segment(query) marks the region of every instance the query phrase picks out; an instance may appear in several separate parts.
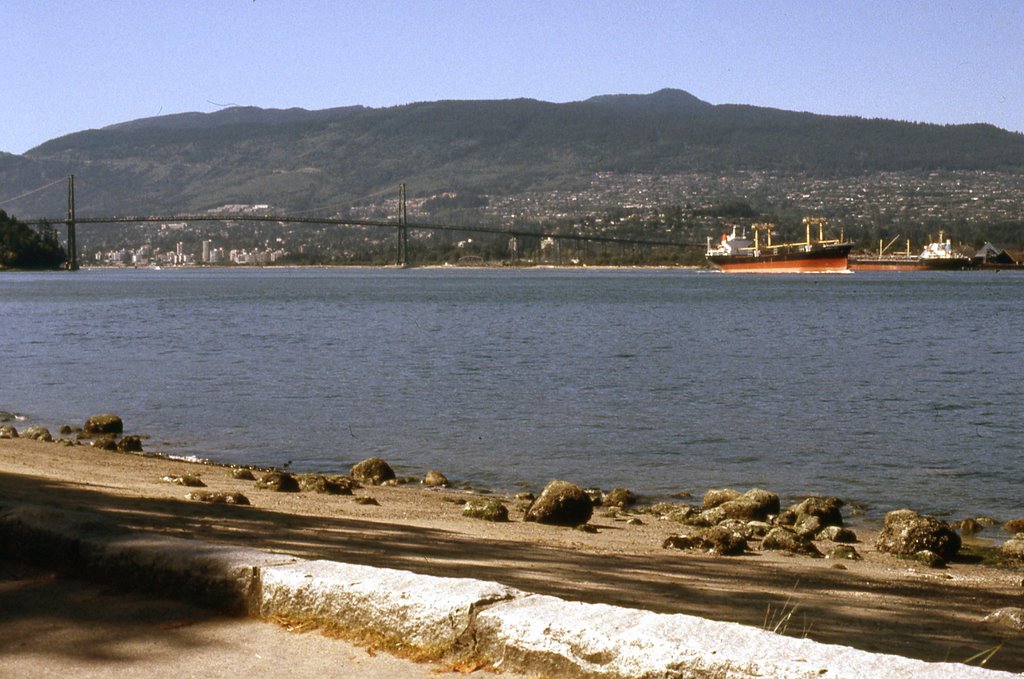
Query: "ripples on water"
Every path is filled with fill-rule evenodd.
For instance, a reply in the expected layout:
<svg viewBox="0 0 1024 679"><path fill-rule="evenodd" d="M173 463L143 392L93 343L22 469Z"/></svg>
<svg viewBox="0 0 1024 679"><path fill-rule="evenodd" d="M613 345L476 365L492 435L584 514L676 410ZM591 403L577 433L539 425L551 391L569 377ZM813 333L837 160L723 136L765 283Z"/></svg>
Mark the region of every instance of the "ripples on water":
<svg viewBox="0 0 1024 679"><path fill-rule="evenodd" d="M369 454L380 454L408 474L436 467L451 477L497 488L538 487L555 476L602 487L625 485L645 494L702 493L709 487L766 487L788 497L818 491L866 503L876 515L901 505L944 515L961 512L1020 515L1024 421L1021 409L1024 360L1024 276L1003 272L871 274L836 276L733 276L687 271L290 270L83 271L76 274L0 274L0 336L3 364L0 410L20 410L51 426L108 410L122 415L130 431L150 433L152 450L299 469L340 471Z"/></svg>

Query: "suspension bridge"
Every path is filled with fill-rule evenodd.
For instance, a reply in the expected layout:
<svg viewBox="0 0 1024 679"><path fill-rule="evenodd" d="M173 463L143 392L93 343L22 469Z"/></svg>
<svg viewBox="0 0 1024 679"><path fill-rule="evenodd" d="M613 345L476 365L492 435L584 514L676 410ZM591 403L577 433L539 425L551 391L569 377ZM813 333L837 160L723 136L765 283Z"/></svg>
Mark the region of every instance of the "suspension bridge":
<svg viewBox="0 0 1024 679"><path fill-rule="evenodd" d="M67 214L63 217L19 219L22 223L31 225L62 224L66 226L66 268L73 271L79 268L77 230L80 225L123 223L215 222L261 222L359 227L378 227L395 229L397 237L397 265L409 266L409 230L488 234L506 237L517 240L524 237L550 239L555 242L566 241L614 244L629 246L652 246L682 248L705 247L704 243L622 237L596 234L565 233L554 231L533 231L510 228L418 222L408 223L405 184L400 184L397 219L382 220L301 216L240 214L231 212L190 214L103 216L77 216L75 202L75 177L71 174L67 179ZM64 181L58 180L5 201L0 206L53 186Z"/></svg>

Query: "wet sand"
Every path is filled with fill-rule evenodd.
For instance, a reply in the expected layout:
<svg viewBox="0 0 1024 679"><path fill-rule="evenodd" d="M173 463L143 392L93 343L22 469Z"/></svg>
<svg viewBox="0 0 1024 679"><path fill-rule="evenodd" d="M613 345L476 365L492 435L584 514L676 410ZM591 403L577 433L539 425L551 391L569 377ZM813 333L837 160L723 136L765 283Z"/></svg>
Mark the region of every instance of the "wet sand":
<svg viewBox="0 0 1024 679"><path fill-rule="evenodd" d="M756 541L746 556L721 557L660 547L666 536L687 531L686 526L635 511L619 517L601 508L595 510L592 533L522 522L524 503L505 497L512 521L497 524L461 516L463 501L476 495L470 491L406 485L360 488L351 496L312 493L279 493L255 488L255 482L233 479L226 467L18 439L0 441L0 506L27 503L94 512L121 526L213 542L252 547L314 559L319 558L447 576L478 578L563 598L732 621L822 641L934 661L961 661L998 646L987 667L1024 672L1024 634L981 622L986 615L1001 607L1024 606L1024 568L997 568L963 560L937 570L875 551L873 530L856 529L862 561L836 561L759 551ZM251 507L191 502L184 495L195 490L161 480L165 475L200 475L210 492L243 492ZM371 497L380 504L357 504L357 497ZM640 526L626 522L631 516L640 519ZM822 541L818 547L825 553L831 545ZM348 470L323 470L340 475Z"/></svg>

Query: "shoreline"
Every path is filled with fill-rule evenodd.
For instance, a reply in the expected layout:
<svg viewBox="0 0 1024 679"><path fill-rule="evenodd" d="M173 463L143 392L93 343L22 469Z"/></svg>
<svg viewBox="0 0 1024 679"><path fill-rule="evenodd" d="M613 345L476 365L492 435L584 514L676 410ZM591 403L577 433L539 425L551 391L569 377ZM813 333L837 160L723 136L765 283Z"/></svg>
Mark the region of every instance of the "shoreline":
<svg viewBox="0 0 1024 679"><path fill-rule="evenodd" d="M595 508L589 532L522 521L524 505L513 496L417 485L362 486L349 495L272 492L228 474L233 465L178 460L156 454L103 451L88 445L69 446L20 438L0 440L0 505L37 504L97 512L131 530L151 531L223 544L240 544L296 556L406 569L425 574L478 578L568 599L669 613L686 613L763 628L782 609L795 613L790 635L933 661L963 661L984 649L1000 647L988 667L1024 671L1024 640L1019 633L983 623L984 616L1021 600L1024 570L953 560L947 568L934 569L875 550L876 531L857 527L855 547L863 559L843 562L763 550L753 544L742 556L730 557L662 547L667 536L687 531L683 525L637 509ZM203 491L245 494L251 506L201 503L185 499L192 489L162 480L173 475L197 475L205 484ZM462 516L463 504L472 497L500 498L509 508L510 521L498 523Z"/></svg>
<svg viewBox="0 0 1024 679"><path fill-rule="evenodd" d="M229 461L198 453L176 453L163 450L146 450L143 456L229 469L240 466L265 472L277 470L299 475L333 476L345 473L337 468L329 469L306 466L292 467L290 459L284 466L244 461ZM614 486L602 487L583 486L589 491L607 492L616 488L625 488L635 494L637 507L648 507L661 503L679 503L700 505L704 493L725 488L736 488L740 493L755 487L742 484L690 490L668 490L656 492L634 487L619 479ZM928 514L952 524L967 520L980 520L986 525L983 529L968 536L970 544L981 547L997 547L1013 536L999 528L1008 520L1024 520L1024 512L1019 516L995 516L967 510ZM858 497L836 496L843 502L843 518L846 526L859 530L879 531L888 512L900 509L922 510L909 503L895 503L889 508L877 509ZM546 481L511 480L503 484L488 483L479 479L454 477L450 489L480 495L511 496L523 491L539 493ZM29 416L11 411L0 411L3 415L17 415L17 421L0 420L0 425L15 425L19 429L29 426L41 426L53 432L71 425L35 416ZM394 465L402 486L408 487L430 470L420 466ZM827 496L827 491L793 491L779 496L784 506L794 505L809 497ZM145 444L153 438L149 433L137 434ZM71 434L53 436L73 437L81 430L76 426ZM87 437L81 442L86 446L91 445L91 440ZM578 479L569 477L563 479L578 484ZM773 488L767 487L768 492L776 492ZM448 475L450 470L439 470ZM546 476L547 481L554 476Z"/></svg>

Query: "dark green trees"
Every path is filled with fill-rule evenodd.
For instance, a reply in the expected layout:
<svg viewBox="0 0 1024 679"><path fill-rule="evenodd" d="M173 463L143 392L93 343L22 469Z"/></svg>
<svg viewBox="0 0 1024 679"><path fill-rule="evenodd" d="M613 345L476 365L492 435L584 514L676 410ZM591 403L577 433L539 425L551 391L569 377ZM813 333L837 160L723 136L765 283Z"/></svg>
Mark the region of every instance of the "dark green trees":
<svg viewBox="0 0 1024 679"><path fill-rule="evenodd" d="M33 229L0 210L0 268L35 269L57 269L65 263L65 252L58 240L56 230L46 225Z"/></svg>

